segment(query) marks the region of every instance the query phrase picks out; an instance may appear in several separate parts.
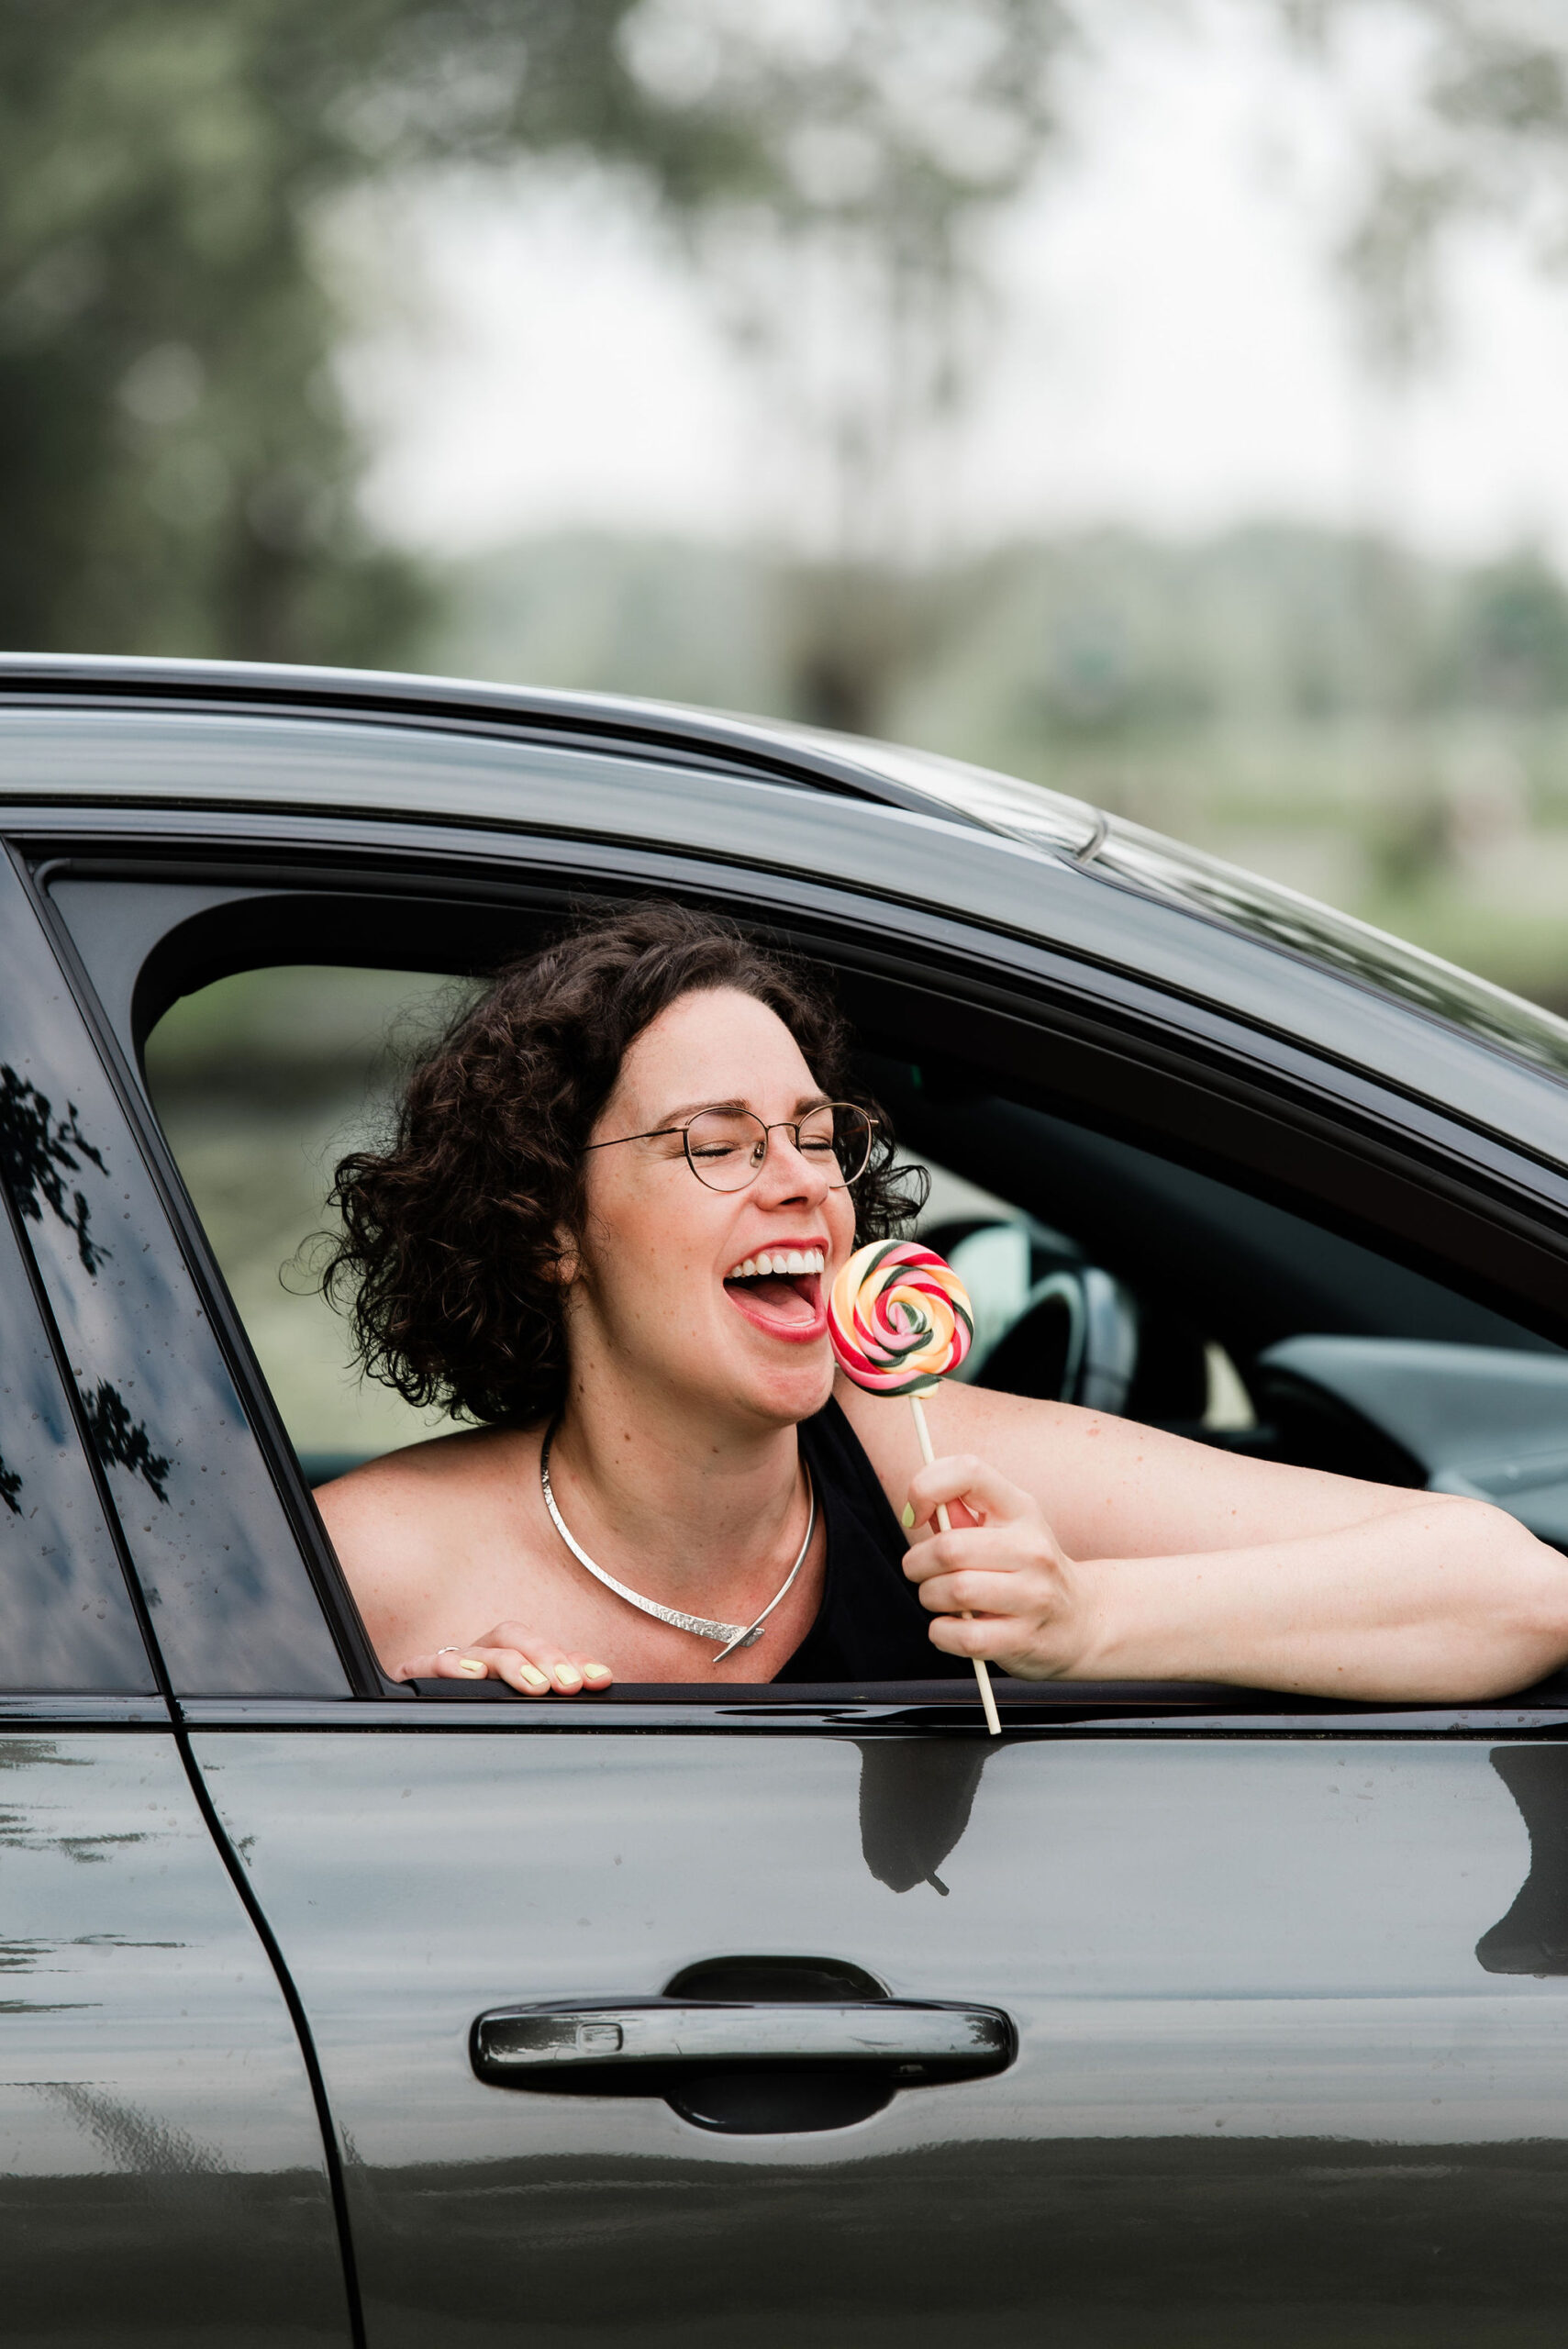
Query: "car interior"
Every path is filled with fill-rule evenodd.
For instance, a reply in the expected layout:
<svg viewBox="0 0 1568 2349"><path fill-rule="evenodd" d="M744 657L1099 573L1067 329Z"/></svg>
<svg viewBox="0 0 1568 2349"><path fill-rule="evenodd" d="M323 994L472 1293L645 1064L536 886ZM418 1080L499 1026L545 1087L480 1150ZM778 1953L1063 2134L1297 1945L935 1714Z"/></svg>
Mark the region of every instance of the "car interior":
<svg viewBox="0 0 1568 2349"><path fill-rule="evenodd" d="M1544 1539L1568 1550L1568 1358L1547 1314L1437 1252L1429 1233L1370 1227L1311 1191L1309 1164L1290 1179L1227 1152L1221 1119L1207 1137L1160 1130L1157 1100L1084 1099L1066 1066L1047 1085L1019 1074L1020 1059L1051 1067L1050 1052L986 1052L984 1020L966 1027L967 1050L952 1050L952 1023L919 1017L932 997L862 982L846 967L840 990L865 1043L862 1078L890 1116L904 1153L931 1169L931 1193L917 1233L951 1260L975 1303L976 1343L960 1375L985 1386L1086 1404L1222 1447L1403 1485L1480 1496L1505 1506ZM481 984L450 954L446 970L397 966L384 951L358 960L266 961L239 924L231 945L170 959L142 1006L142 1071L160 1124L307 1485L319 1485L362 1459L439 1431L443 1423L356 1379L343 1322L322 1299L317 1277L335 1160L384 1127L402 1066Z"/></svg>

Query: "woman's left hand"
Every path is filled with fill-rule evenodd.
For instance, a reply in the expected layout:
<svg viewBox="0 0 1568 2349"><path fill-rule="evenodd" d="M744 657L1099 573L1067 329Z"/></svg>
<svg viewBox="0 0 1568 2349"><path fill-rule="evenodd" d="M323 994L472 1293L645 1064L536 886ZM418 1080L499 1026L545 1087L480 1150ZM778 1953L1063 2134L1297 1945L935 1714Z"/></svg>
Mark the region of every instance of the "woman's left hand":
<svg viewBox="0 0 1568 2349"><path fill-rule="evenodd" d="M938 1619L929 1629L932 1643L948 1653L993 1660L1015 1676L1030 1680L1086 1674L1095 1641L1092 1577L1065 1553L1035 1498L976 1457L953 1454L924 1466L910 1482L908 1498L916 1528L904 1571L918 1586L921 1602ZM944 1534L936 1521L939 1503L948 1506L953 1529Z"/></svg>

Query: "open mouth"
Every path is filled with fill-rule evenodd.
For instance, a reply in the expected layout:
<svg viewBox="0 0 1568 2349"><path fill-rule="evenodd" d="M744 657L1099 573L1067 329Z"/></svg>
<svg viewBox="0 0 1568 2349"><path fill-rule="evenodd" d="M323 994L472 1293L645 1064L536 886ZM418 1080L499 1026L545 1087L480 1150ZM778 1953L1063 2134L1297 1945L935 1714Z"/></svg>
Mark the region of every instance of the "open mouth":
<svg viewBox="0 0 1568 2349"><path fill-rule="evenodd" d="M826 1308L822 1278L827 1259L821 1247L762 1252L732 1267L724 1283L728 1296L750 1321L769 1333L798 1341L815 1339L826 1330Z"/></svg>

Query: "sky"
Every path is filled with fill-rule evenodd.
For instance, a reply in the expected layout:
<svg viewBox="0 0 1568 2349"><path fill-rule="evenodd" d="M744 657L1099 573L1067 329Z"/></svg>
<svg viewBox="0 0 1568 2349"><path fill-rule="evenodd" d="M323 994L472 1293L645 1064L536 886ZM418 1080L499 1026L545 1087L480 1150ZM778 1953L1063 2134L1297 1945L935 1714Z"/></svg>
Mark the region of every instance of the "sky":
<svg viewBox="0 0 1568 2349"><path fill-rule="evenodd" d="M1337 80L1284 54L1244 0L1195 0L1195 32L1173 28L1174 12L1136 12L1084 85L1073 147L989 239L995 321L973 355L977 395L943 478L940 524L954 545L1112 522L1185 537L1260 515L1342 524L1371 520L1437 552L1480 557L1529 540L1568 564L1568 278L1547 278L1501 229L1466 234L1449 271L1445 350L1416 385L1392 390L1367 369L1331 255L1353 206L1366 129L1396 106L1406 59L1396 43L1360 53ZM475 552L537 532L578 527L734 540L790 537L800 500L772 452L753 380L727 341L711 304L635 192L535 167L505 179L453 179L403 194L353 228L395 295L345 358L346 379L377 451L367 496L373 519L395 538L437 556Z"/></svg>

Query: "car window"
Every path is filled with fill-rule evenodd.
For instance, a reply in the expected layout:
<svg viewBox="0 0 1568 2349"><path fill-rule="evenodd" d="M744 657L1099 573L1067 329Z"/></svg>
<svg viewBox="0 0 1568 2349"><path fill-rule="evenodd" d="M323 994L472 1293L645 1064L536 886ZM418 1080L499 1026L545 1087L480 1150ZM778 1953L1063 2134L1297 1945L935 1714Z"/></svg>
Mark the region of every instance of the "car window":
<svg viewBox="0 0 1568 2349"><path fill-rule="evenodd" d="M69 1183L78 1148L68 1123L10 1065L0 1066L0 1163L4 1163L6 1197L0 1205L0 1687L8 1690L147 1693L155 1686L114 1542L83 1448L76 1419L30 1281L13 1213L75 1215ZM83 1385L76 1401L90 1419L96 1398Z"/></svg>
<svg viewBox="0 0 1568 2349"><path fill-rule="evenodd" d="M910 1152L933 1170L919 1232L960 1270L975 1302L976 1342L962 1375L984 1386L1087 1403L1227 1449L1407 1485L1485 1493L1568 1547L1568 1359L1548 1336L1274 1199L1029 1102L984 1090L964 1070L882 1056L864 1068ZM326 1305L313 1278L336 1159L384 1129L406 1054L464 998L462 983L411 973L297 967L242 973L183 998L151 1034L146 1071L161 1119L309 1481L321 1484L355 1462L439 1431L444 1423L353 1375L344 1321Z"/></svg>
<svg viewBox="0 0 1568 2349"><path fill-rule="evenodd" d="M307 1568L148 1166L16 867L0 862L0 1064L12 1070L18 1142L7 1171L21 1230L83 1403L83 1422L172 1682L191 1692L241 1696L260 1689L327 1696L347 1692L347 1675Z"/></svg>

